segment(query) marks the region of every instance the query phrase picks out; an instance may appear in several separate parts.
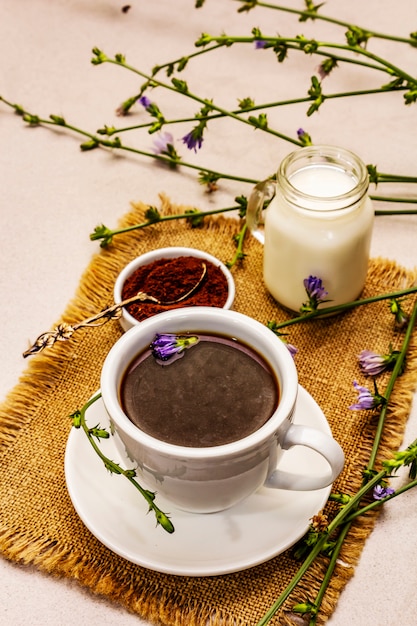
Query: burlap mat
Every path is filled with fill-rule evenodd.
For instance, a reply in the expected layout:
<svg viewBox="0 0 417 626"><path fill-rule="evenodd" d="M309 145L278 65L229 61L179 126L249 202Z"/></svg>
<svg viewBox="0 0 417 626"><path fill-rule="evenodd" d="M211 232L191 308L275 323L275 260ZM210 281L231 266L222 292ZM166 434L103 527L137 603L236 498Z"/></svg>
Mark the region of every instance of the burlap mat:
<svg viewBox="0 0 417 626"><path fill-rule="evenodd" d="M249 626L257 623L295 573L299 564L293 558L291 550L264 564L243 572L211 578L176 577L148 571L113 554L86 530L80 533L80 522L67 493L64 474L64 454L71 423L67 416L82 405L98 389L101 365L109 349L121 334L118 323L112 322L99 329L79 332L71 340L31 358L25 373L0 410L0 462L2 470L0 489L1 522L0 543L3 556L23 564L30 564L54 575L76 579L81 585L118 603L146 618L168 626L174 625ZM386 301L357 309L343 315L291 326L288 339L299 349L296 358L300 382L321 406L346 455L346 466L334 489L353 493L360 484L362 471L368 460L377 419L368 411L353 412L347 408L357 399L351 383L355 379L363 380L358 372L356 356L364 348L385 352L391 341L395 349L401 344L402 334L393 332L393 319ZM235 220L206 218L202 228L193 229L182 220L157 225L116 238L111 247L96 254L82 278L78 291L61 319L70 322L79 321L112 303L112 287L116 276L123 266L135 256L150 249L171 245L182 245L204 249L225 261L232 259L235 249L233 237L237 229ZM288 317L266 292L262 283L262 248L256 240L248 238L244 263L233 268L237 291L234 308L265 323L270 320L282 321ZM381 457L400 446L417 376L417 348L415 338L408 358L406 373L398 380L382 443ZM370 514L352 527L344 546L340 560L323 603L319 623L323 623L335 607L339 593L353 573L365 539L371 530L376 516ZM392 262L379 259L371 261L364 297L408 287L415 281L415 275ZM271 624L292 624L291 605L313 598L321 582L326 562L324 558L316 561L286 605L286 609L272 620ZM124 226L142 221L144 206L136 206L123 220ZM187 207L171 207L163 197L161 211L184 211Z"/></svg>

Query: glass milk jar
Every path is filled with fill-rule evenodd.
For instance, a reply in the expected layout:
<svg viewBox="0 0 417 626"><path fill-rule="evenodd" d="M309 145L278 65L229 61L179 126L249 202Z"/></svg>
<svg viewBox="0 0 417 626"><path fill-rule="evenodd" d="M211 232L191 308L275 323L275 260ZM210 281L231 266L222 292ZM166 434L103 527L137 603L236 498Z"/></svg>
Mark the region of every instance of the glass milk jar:
<svg viewBox="0 0 417 626"><path fill-rule="evenodd" d="M308 146L289 154L280 165L277 173L276 186L271 180L258 184L249 200L247 216L249 229L264 243L264 282L271 295L285 308L298 312L303 303L308 300L303 281L310 276L319 277L328 295L326 304L321 304L320 309L357 299L363 287L366 279L374 214L372 205L367 193L369 182L367 169L361 160L348 150L331 146ZM274 190L275 194L264 214L264 234L257 228L264 200Z"/></svg>

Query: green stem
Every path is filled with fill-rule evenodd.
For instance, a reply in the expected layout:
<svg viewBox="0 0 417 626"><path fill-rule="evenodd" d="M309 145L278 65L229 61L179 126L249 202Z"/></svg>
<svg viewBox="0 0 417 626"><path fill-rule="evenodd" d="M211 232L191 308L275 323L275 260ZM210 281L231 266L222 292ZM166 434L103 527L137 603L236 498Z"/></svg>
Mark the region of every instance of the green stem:
<svg viewBox="0 0 417 626"><path fill-rule="evenodd" d="M345 521L347 523L352 521L358 517L376 508L413 488L417 486L417 480L413 480L408 483L396 489L394 493L386 497L381 500L376 500L372 502L365 506L358 509L349 516Z"/></svg>
<svg viewBox="0 0 417 626"><path fill-rule="evenodd" d="M341 548L350 529L350 524L345 524L341 529L335 545L332 551L328 566L327 568L321 585L314 601L314 615L312 615L308 626L313 626L316 624L316 620L320 607L329 584L338 560Z"/></svg>
<svg viewBox="0 0 417 626"><path fill-rule="evenodd" d="M172 166L174 162L170 157L142 150L103 139L99 136L79 128L62 120L58 122L51 119L44 119L30 113L18 105L12 103L0 95L0 100L13 109L21 116L27 116L36 120L36 124L32 121L32 125L56 126L70 130L91 140L99 147L121 150L148 157ZM173 165L181 166L211 174L218 179L231 180L254 185L259 181L253 178L234 175L221 172L200 166L195 164L180 160ZM417 200L406 198L393 198L387 197L370 195L371 199L378 201L405 203L416 203ZM312 100L310 97L301 99L284 101L281 103L272 103L253 107L253 110L263 108ZM384 174L383 177L390 177L390 182L413 182L413 177ZM375 211L375 215L400 214L414 214L415 210L408 210L400 211L397 210L393 211ZM330 95L325 97L342 97L343 93ZM121 132L140 127L132 127L119 130ZM173 120L172 123L176 121L186 121L184 120ZM375 93L382 91L375 89ZM114 135L116 131L109 133ZM232 209L224 209L225 212ZM217 116L210 116L211 119ZM356 92L356 95L362 92Z"/></svg>
<svg viewBox="0 0 417 626"><path fill-rule="evenodd" d="M317 317L326 316L333 313L337 313L355 308L359 306L370 304L385 299L396 299L417 292L417 286L387 294L383 294L353 301L347 303L324 308L325 309L318 309L300 316L295 317L277 324L273 329L278 329L309 320Z"/></svg>
<svg viewBox="0 0 417 626"><path fill-rule="evenodd" d="M256 626L265 626L274 616L284 603L289 596L297 586L316 558L320 553L325 542L324 539L318 541L313 547L308 557L304 561L296 573L291 581L273 604L259 621L257 622Z"/></svg>
<svg viewBox="0 0 417 626"><path fill-rule="evenodd" d="M66 123L64 119L59 123L51 119L47 119L41 118L28 112L18 105L14 104L0 96L0 100L12 108L22 116L27 116L37 121L35 122L26 122L34 126L38 125L57 126L61 128L65 128L90 139L98 146L130 152L143 156L149 157L172 166L174 162L170 157L138 149L115 142L103 139L101 137L83 130L77 127ZM207 168L202 168L201 166L183 161L180 161L174 164L182 166L211 174L219 179L232 180L252 184L256 184L259 180L252 178L248 178L221 173Z"/></svg>
<svg viewBox="0 0 417 626"><path fill-rule="evenodd" d="M401 209L397 210L374 210L375 216L394 215L410 215L408 214L414 215L417 213L416 209ZM389 199L381 197L373 199L377 200L392 202L417 203L417 200L388 198Z"/></svg>
<svg viewBox="0 0 417 626"><path fill-rule="evenodd" d="M415 303L413 309L407 328L400 353L397 358L384 395L387 403L382 407L378 423L373 446L367 468L372 470L376 462L377 455L382 434L385 423L386 416L388 408L388 404L397 378L403 369L405 357L407 352L417 317L417 303Z"/></svg>
<svg viewBox="0 0 417 626"><path fill-rule="evenodd" d="M342 522L346 514L357 505L370 488L378 484L385 475L385 471L382 471L371 479L366 486L361 488L356 495L352 497L348 504L339 512L329 525L327 531L317 542L298 570L293 578L274 603L257 624L255 626L265 626L272 618L295 588L322 550L329 537Z"/></svg>
<svg viewBox="0 0 417 626"><path fill-rule="evenodd" d="M257 1L256 6L280 11L295 14L301 17L312 19L313 21L318 20L324 21L347 28L351 28L353 26L348 22L343 21L327 16L323 15L315 11L314 12L306 10L300 10L284 6ZM413 39L394 36L364 28L359 26L360 29L373 37L401 43L406 43L415 47L417 42ZM245 0L235 0L236 1L245 4Z"/></svg>
<svg viewBox="0 0 417 626"><path fill-rule="evenodd" d="M246 177L247 178L223 173L191 163L180 160L176 165L181 166L211 174L217 178L217 179L230 180L252 184L259 182L257 179ZM166 163L172 166L173 162L169 157L140 150L128 146L122 145L115 147L122 150L145 156L151 157L155 159ZM105 147L105 142L102 143Z"/></svg>
<svg viewBox="0 0 417 626"><path fill-rule="evenodd" d="M154 67L152 71L152 76L154 76L159 72L164 69L169 69L181 63L186 59L187 63L191 59L200 56L205 53L213 51L219 48L223 47L223 44L219 44L209 48L192 53L176 59L176 60L159 65Z"/></svg>
<svg viewBox="0 0 417 626"><path fill-rule="evenodd" d="M387 414L390 399L397 379L403 370L404 362L416 321L417 317L417 302L415 302L413 309L402 344L401 349L385 390L384 397L386 401L380 412L373 444L369 460L367 466L367 470L373 470L376 462ZM341 510L343 514L343 526L332 552L331 558L323 580L314 602L314 614L310 621L310 626L314 626L323 598L328 586L339 556L345 538L349 531L355 515L346 517L347 510L355 509L358 511L361 498L357 498L354 507L350 506ZM360 492L365 490L366 494L369 491L371 482L366 478L364 478ZM377 484L387 475L388 470L384 469L378 473L379 480ZM332 523L330 523L327 534L327 538L330 536Z"/></svg>
<svg viewBox="0 0 417 626"><path fill-rule="evenodd" d="M370 199L377 201L391 202L402 203L410 203L412 204L417 203L417 198L397 197L380 196L370 195ZM389 211L376 211L375 214L383 214ZM410 213L415 213L415 210L404 211ZM397 211L393 210L392 213L394 213Z"/></svg>
<svg viewBox="0 0 417 626"><path fill-rule="evenodd" d="M237 116L256 111L296 104L300 104L313 101L315 97L309 96L304 97L254 105L243 109L237 109L230 112ZM389 89L381 88L367 89L349 92L339 92L332 94L323 95L325 100L335 99L347 97L355 97L365 95L385 94L389 92L398 91L405 91L407 87L396 87ZM105 134L109 136L133 130L138 130L148 128L152 126L153 122L149 122L143 124L125 127L110 129L106 131L99 129L99 134ZM377 175L385 177L377 182L417 182L417 178L413 179L411 177L382 174ZM196 117L188 117L169 120L164 120L164 126L167 125L196 122ZM200 117L199 120L210 122L208 121L225 118L223 113L209 115Z"/></svg>
<svg viewBox="0 0 417 626"><path fill-rule="evenodd" d="M102 61L122 67L148 80L153 87L158 86L185 96L205 106L209 105L214 110L222 114L223 116L232 118L253 128L256 128L253 123L237 114L234 113L216 105L212 102L200 97L189 91L181 91L174 86L160 81L128 64L124 61L122 62L116 59L105 57ZM300 141L291 137L274 130L267 127L264 127L260 129L267 133L285 140L291 143L299 146L303 145Z"/></svg>
<svg viewBox="0 0 417 626"><path fill-rule="evenodd" d="M237 242L237 246L235 254L230 262L226 263L226 264L229 269L235 265L238 261L244 259L245 255L243 251L244 242L248 229L247 223L245 222L242 228L239 233L234 237Z"/></svg>
<svg viewBox="0 0 417 626"><path fill-rule="evenodd" d="M159 224L157 223L180 219L190 219L196 215L195 213L182 213L184 214L162 216L157 220L148 220L144 222L123 228L112 230L107 230L105 237L109 238L135 230L139 230L149 226ZM198 213L202 217L227 212L238 211L241 207L236 205L235 206L219 209L215 209ZM96 240L102 238L94 233L92 233L89 239Z"/></svg>
<svg viewBox="0 0 417 626"><path fill-rule="evenodd" d="M412 183L416 183L417 181L417 177L406 176L402 175L396 175L388 173L384 173L378 172L378 183L383 182L397 182Z"/></svg>
<svg viewBox="0 0 417 626"><path fill-rule="evenodd" d="M338 62L351 64L356 65L374 70L380 71L386 73L387 71L385 67L380 67L382 66L359 59L343 56L328 52L324 50L317 49L314 53L318 56L322 56L327 58L331 58ZM301 51L300 45L294 45L288 44L287 47L290 51L291 50ZM347 46L347 50L351 51L353 48ZM263 38L268 40L270 38Z"/></svg>
<svg viewBox="0 0 417 626"><path fill-rule="evenodd" d="M344 540L352 522L347 522L350 513L357 510L362 499L371 489L385 478L388 470L383 469L371 478L363 481L361 488L339 512L329 524L327 530L314 546L293 578L275 602L256 626L265 626L281 607L285 601L295 588L321 551L333 533L340 525L344 525L337 541L326 573L314 604L315 612L310 624L315 623L317 613L335 566ZM417 316L417 303L415 303L403 342L400 354L390 378L385 394L387 401L390 397L396 380L400 372L409 344ZM382 434L385 416L381 411L373 447L367 469L373 468Z"/></svg>
<svg viewBox="0 0 417 626"><path fill-rule="evenodd" d="M89 407L101 397L100 391L90 399L82 408L79 412L80 425L88 440L96 453L103 462L107 470L112 473L125 476L129 481L139 491L146 501L150 509L154 512L157 523L161 525L168 533L173 533L175 529L171 521L167 515L161 511L154 501L155 497L155 493L143 488L134 477L137 471L131 469L129 470L124 469L118 464L108 458L102 451L95 440L93 435L86 422L85 414Z"/></svg>
<svg viewBox="0 0 417 626"><path fill-rule="evenodd" d="M373 60L380 64L383 69L389 74L399 77L406 81L411 85L417 85L417 79L387 60L371 52L360 46L350 46L346 44L340 44L332 42L318 41L314 40L314 44L316 48L312 53L316 53L318 48L327 48L341 50L355 53ZM206 35L204 40L208 43L214 42L219 43L224 43L230 45L236 43L253 43L260 39L272 44L294 44L294 48L303 51L303 42L296 38L276 37L233 37L225 36L213 37Z"/></svg>

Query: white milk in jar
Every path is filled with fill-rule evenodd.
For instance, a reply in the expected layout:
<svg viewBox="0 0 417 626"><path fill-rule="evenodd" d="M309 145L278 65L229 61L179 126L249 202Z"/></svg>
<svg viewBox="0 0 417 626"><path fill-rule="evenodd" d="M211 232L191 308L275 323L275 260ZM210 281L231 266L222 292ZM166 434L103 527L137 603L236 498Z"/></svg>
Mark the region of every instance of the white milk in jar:
<svg viewBox="0 0 417 626"><path fill-rule="evenodd" d="M328 302L319 307L333 306L356 299L363 288L366 278L374 213L372 205L367 193L369 181L366 168L359 158L347 150L329 146L309 146L292 153L283 160L277 173L276 194L266 210L264 236L264 282L271 295L286 308L299 312L301 305L308 300L303 281L310 276L321 278L323 286L328 293Z"/></svg>

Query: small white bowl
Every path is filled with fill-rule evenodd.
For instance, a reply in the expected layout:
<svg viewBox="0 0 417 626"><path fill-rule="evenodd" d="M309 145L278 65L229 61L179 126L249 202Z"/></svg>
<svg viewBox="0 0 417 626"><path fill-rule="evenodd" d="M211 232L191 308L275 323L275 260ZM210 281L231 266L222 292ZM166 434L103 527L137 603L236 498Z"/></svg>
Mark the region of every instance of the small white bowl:
<svg viewBox="0 0 417 626"><path fill-rule="evenodd" d="M201 250L192 248L174 246L163 248L153 250L138 257L133 260L121 271L116 280L114 288L114 302L118 305L122 300L122 294L123 286L127 278L138 268L149 264L160 259L169 259L184 256L190 256L208 261L217 267L221 269L227 281L228 291L227 300L222 308L227 309L231 309L235 295L235 284L231 273L227 267L217 258ZM122 314L119 320L121 327L126 331L140 323L136 318L129 314L127 310L123 307Z"/></svg>

